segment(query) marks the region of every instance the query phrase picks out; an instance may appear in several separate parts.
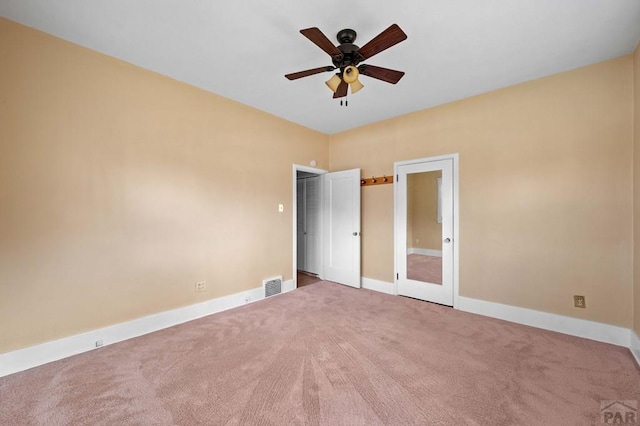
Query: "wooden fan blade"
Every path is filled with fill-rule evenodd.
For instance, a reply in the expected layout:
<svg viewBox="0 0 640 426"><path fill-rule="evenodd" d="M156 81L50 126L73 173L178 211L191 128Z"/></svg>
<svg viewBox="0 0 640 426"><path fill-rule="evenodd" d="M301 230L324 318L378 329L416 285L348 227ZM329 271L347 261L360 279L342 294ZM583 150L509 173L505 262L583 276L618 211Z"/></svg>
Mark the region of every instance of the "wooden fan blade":
<svg viewBox="0 0 640 426"><path fill-rule="evenodd" d="M403 32L397 24L393 24L358 50L358 52L365 60L407 39L407 35Z"/></svg>
<svg viewBox="0 0 640 426"><path fill-rule="evenodd" d="M304 77L313 75L325 72L332 71L336 68L328 66L327 66L323 67L321 67L307 70L293 73L285 75L286 79L293 80L298 79Z"/></svg>
<svg viewBox="0 0 640 426"><path fill-rule="evenodd" d="M343 97L347 96L348 85L343 79L339 85L336 91L333 96L334 99Z"/></svg>
<svg viewBox="0 0 640 426"><path fill-rule="evenodd" d="M404 75L404 72L376 66L363 64L358 68L361 74L384 81L392 84L396 84Z"/></svg>
<svg viewBox="0 0 640 426"><path fill-rule="evenodd" d="M301 33L320 48L324 51L331 56L341 55L342 54L340 50L316 27L309 28L300 30Z"/></svg>

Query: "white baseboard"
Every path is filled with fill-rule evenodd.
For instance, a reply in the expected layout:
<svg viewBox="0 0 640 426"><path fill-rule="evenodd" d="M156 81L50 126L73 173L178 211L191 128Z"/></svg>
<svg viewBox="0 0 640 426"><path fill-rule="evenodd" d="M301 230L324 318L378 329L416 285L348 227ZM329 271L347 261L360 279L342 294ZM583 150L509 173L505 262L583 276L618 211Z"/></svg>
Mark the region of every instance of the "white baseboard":
<svg viewBox="0 0 640 426"><path fill-rule="evenodd" d="M264 291L261 286L253 289L214 299L208 301L147 316L123 323L40 344L11 352L0 354L0 377L11 374L81 353L96 349L96 341L101 340L105 346L163 329L212 314L264 299ZM293 290L295 285L293 280L283 281L282 292Z"/></svg>
<svg viewBox="0 0 640 426"><path fill-rule="evenodd" d="M392 283L382 281L363 277L361 279L361 287L366 289L380 292L393 295L394 293L394 287Z"/></svg>
<svg viewBox="0 0 640 426"><path fill-rule="evenodd" d="M633 330L622 327L550 313L459 296L457 306L459 310L530 326L612 344L629 348L635 358L636 362L640 367L640 338ZM393 283L381 281L363 277L361 280L363 288L393 295Z"/></svg>
<svg viewBox="0 0 640 426"><path fill-rule="evenodd" d="M0 354L0 377L8 375L74 355L96 349L95 342L101 339L105 346L166 328L249 303L264 299L263 287L253 289L214 299L193 305L151 315L127 322L60 339L7 353ZM464 297L459 297L458 309L464 311L585 338L628 347L640 367L640 339L634 331L626 328L591 321ZM363 277L360 282L363 288L393 295L393 283ZM296 289L294 280L283 281L282 293Z"/></svg>
<svg viewBox="0 0 640 426"><path fill-rule="evenodd" d="M627 328L581 319L519 307L464 297L459 297L458 309L468 312L505 320L517 323L562 333L626 347L630 346L630 330Z"/></svg>
<svg viewBox="0 0 640 426"><path fill-rule="evenodd" d="M442 251L440 250L429 249L417 248L408 248L407 250L407 254L417 254L431 256L442 257Z"/></svg>
<svg viewBox="0 0 640 426"><path fill-rule="evenodd" d="M296 289L296 284L294 280L292 279L290 280L284 281L282 284L282 293L288 292Z"/></svg>
<svg viewBox="0 0 640 426"><path fill-rule="evenodd" d="M634 330L630 330L630 343L629 348L637 363L639 367L640 365L640 337Z"/></svg>

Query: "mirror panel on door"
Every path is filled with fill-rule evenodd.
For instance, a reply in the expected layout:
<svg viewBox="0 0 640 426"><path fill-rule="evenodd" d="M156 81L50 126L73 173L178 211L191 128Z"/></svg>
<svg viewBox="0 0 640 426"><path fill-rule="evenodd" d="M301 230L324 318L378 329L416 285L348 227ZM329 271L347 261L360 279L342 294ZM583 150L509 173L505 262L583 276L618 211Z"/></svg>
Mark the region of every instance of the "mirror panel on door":
<svg viewBox="0 0 640 426"><path fill-rule="evenodd" d="M413 173L407 175L407 245L406 249L407 279L433 284L442 285L442 217L441 194L442 170Z"/></svg>

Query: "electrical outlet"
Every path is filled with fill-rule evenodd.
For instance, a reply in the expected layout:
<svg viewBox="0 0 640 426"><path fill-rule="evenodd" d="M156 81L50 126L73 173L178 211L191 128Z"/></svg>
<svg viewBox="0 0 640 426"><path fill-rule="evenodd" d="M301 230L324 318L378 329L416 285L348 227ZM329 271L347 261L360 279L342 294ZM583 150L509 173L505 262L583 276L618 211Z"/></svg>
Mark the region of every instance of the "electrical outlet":
<svg viewBox="0 0 640 426"><path fill-rule="evenodd" d="M206 285L206 281L200 281L195 283L195 291L198 292L202 292L206 291L207 286Z"/></svg>
<svg viewBox="0 0 640 426"><path fill-rule="evenodd" d="M579 295L574 295L574 306L577 308L586 308L586 301L585 296Z"/></svg>
<svg viewBox="0 0 640 426"><path fill-rule="evenodd" d="M95 346L96 348L101 347L105 344L104 343L102 339L95 341Z"/></svg>

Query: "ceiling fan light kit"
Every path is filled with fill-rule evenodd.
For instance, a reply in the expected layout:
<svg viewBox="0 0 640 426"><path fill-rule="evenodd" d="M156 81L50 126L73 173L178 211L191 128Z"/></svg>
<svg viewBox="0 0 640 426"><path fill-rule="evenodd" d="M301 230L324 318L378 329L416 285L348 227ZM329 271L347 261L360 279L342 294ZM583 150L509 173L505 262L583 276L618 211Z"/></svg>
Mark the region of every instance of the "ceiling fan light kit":
<svg viewBox="0 0 640 426"><path fill-rule="evenodd" d="M314 27L300 30L302 34L324 51L331 56L333 66L320 67L285 75L287 79L292 80L338 69L340 70L325 83L333 93L333 98L342 98L346 96L349 87L353 95L365 86L359 81L359 76L363 75L389 83L395 84L403 77L404 72L360 63L385 50L405 40L407 36L397 24L393 24L361 48L354 44L358 33L351 29L342 29L337 35L339 45L335 46L318 28Z"/></svg>
<svg viewBox="0 0 640 426"><path fill-rule="evenodd" d="M351 93L354 94L364 87L364 85L358 80L356 80L352 83L350 83Z"/></svg>
<svg viewBox="0 0 640 426"><path fill-rule="evenodd" d="M342 80L340 76L340 74L335 74L327 81L325 83L329 88L333 92L335 93Z"/></svg>
<svg viewBox="0 0 640 426"><path fill-rule="evenodd" d="M359 75L358 69L351 65L346 67L343 73L343 79L346 83L350 84L357 80Z"/></svg>

